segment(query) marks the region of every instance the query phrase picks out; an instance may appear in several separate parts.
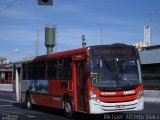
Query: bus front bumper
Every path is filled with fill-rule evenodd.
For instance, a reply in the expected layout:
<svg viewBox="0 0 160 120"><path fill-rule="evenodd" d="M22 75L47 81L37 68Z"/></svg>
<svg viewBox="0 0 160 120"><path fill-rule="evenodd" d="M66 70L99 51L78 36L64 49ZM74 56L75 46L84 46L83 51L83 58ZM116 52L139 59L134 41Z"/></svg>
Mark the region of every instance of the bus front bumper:
<svg viewBox="0 0 160 120"><path fill-rule="evenodd" d="M90 113L93 114L98 114L109 113L114 112L129 111L136 111L143 110L144 106L143 100L143 96L141 99L137 99L133 101L126 102L112 103L101 102L97 102L93 100L91 100L89 101L90 109Z"/></svg>

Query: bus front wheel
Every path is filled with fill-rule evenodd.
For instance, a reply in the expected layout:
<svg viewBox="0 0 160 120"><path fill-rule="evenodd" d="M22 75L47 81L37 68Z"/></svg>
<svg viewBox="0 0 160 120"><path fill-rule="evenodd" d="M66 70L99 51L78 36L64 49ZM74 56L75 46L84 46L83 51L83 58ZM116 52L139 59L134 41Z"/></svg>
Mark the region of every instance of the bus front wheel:
<svg viewBox="0 0 160 120"><path fill-rule="evenodd" d="M67 99L65 99L64 102L64 111L67 118L72 118L73 116L73 111L71 103L71 101Z"/></svg>

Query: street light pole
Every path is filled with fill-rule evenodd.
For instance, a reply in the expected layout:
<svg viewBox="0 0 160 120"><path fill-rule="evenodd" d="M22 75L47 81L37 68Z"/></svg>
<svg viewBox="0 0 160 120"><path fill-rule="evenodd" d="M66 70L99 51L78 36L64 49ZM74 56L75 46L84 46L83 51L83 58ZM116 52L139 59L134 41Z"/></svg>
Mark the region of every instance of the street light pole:
<svg viewBox="0 0 160 120"><path fill-rule="evenodd" d="M38 56L39 54L39 29L37 29L37 37L35 41L35 55Z"/></svg>
<svg viewBox="0 0 160 120"><path fill-rule="evenodd" d="M102 28L100 29L101 35L101 45L103 45L103 29Z"/></svg>

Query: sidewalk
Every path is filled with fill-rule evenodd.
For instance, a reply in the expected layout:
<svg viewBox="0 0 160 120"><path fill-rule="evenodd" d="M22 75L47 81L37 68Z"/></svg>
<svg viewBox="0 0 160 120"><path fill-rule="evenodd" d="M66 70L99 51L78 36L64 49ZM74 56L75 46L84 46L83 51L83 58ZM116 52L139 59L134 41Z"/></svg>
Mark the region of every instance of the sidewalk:
<svg viewBox="0 0 160 120"><path fill-rule="evenodd" d="M144 90L144 102L149 102L160 103L160 90Z"/></svg>
<svg viewBox="0 0 160 120"><path fill-rule="evenodd" d="M160 103L160 98L157 98L153 97L155 98L151 97L153 98L149 97L144 97L144 102L151 103Z"/></svg>
<svg viewBox="0 0 160 120"><path fill-rule="evenodd" d="M12 84L0 84L0 90L3 91L12 91Z"/></svg>

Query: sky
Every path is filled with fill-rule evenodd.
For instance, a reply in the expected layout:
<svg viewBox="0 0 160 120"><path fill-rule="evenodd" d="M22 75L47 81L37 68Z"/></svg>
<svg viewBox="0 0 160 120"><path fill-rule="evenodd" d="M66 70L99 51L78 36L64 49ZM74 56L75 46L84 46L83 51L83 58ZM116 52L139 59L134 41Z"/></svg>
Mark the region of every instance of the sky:
<svg viewBox="0 0 160 120"><path fill-rule="evenodd" d="M73 49L82 47L82 43L81 38L83 34L86 36L87 47L88 46L101 44L101 32L102 36L103 44L122 43L131 45L139 41L143 41L144 37L144 26L149 24L149 18L152 11L152 23L151 21L152 29L152 45L156 45L160 44L160 0L53 0L53 6L41 6L37 4L37 0L0 0L0 56L6 58L11 61L20 60L29 57L35 56L35 40L37 40L37 31L40 31L38 36L39 40L39 55L46 54L46 49L44 44L44 40L45 26L56 26L56 45L54 49L55 52ZM15 3L8 7L7 6L14 2L15 1Z"/></svg>

